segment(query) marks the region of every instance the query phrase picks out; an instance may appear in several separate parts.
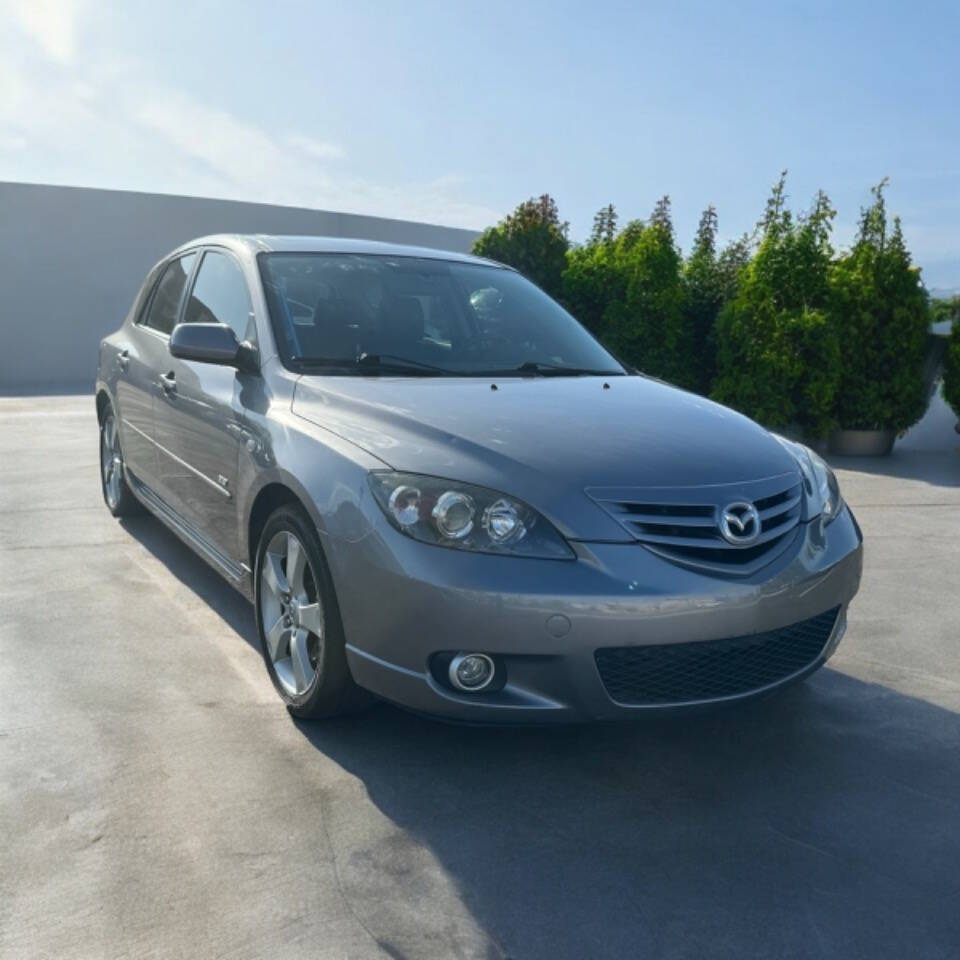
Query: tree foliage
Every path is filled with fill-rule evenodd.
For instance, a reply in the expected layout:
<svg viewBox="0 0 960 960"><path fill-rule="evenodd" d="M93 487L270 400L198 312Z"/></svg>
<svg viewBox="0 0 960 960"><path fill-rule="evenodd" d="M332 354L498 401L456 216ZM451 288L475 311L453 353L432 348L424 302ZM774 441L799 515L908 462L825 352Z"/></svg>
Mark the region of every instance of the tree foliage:
<svg viewBox="0 0 960 960"><path fill-rule="evenodd" d="M853 249L835 258L830 240L835 213L825 192L818 192L808 213L797 217L788 206L785 171L773 186L755 231L720 247L718 214L712 205L703 212L688 258L684 259L675 239L669 196L659 199L648 219L621 222L613 203L598 210L588 242L571 247L555 202L548 194L525 202L476 241L475 252L516 267L562 303L620 358L646 373L714 397L770 427L786 428L815 439L836 427L905 429L922 415L926 402L923 371L930 307L905 244L899 219L888 225L884 199L885 181L873 189L873 202L863 211ZM944 390L960 414L960 298L934 305L938 318L956 317Z"/></svg>
<svg viewBox="0 0 960 960"><path fill-rule="evenodd" d="M618 216L614 206L612 202L595 213L590 240L590 244L611 243L616 239Z"/></svg>
<svg viewBox="0 0 960 960"><path fill-rule="evenodd" d="M474 253L514 267L552 296L559 297L562 287L562 277L566 264L566 255L569 248L568 224L560 220L557 204L547 193L537 198L532 198L522 203L496 226L488 228L476 241L473 248Z"/></svg>
<svg viewBox="0 0 960 960"><path fill-rule="evenodd" d="M944 362L944 374L943 389L944 397L951 406L956 414L960 418L960 315L955 314Z"/></svg>
<svg viewBox="0 0 960 960"><path fill-rule="evenodd" d="M609 335L607 310L612 301L624 299L625 285L616 250L618 243L616 228L616 213L611 206L603 209L595 217L594 230L588 243L571 249L567 255L567 263L563 278L563 301L573 315L601 340L608 341Z"/></svg>
<svg viewBox="0 0 960 960"><path fill-rule="evenodd" d="M931 323L936 323L944 321L955 321L960 320L960 295L955 295L948 298L936 298L931 300L930 305L930 315Z"/></svg>
<svg viewBox="0 0 960 960"><path fill-rule="evenodd" d="M831 273L833 316L841 347L841 372L836 404L839 426L852 429L893 429L901 432L919 420L928 405L923 368L930 323L927 297L904 242L900 221L896 217L890 230L883 196L886 179L872 189L873 202L862 211L856 240L851 250L837 259Z"/></svg>
<svg viewBox="0 0 960 960"><path fill-rule="evenodd" d="M686 387L697 387L694 346L683 308L682 258L675 241L668 196L660 199L647 222L633 220L617 233L617 217L612 205L598 212L589 244L569 251L563 287L565 301L574 314L624 360L649 374Z"/></svg>
<svg viewBox="0 0 960 960"><path fill-rule="evenodd" d="M951 297L934 300L931 304L931 316L932 322L952 321L951 329L944 361L943 388L944 397L960 418L960 294Z"/></svg>
<svg viewBox="0 0 960 960"><path fill-rule="evenodd" d="M683 267L684 307L693 353L692 360L695 390L704 394L709 393L716 373L716 322L722 307L736 296L741 272L749 261L750 254L749 239L745 237L729 244L721 252L717 252L718 217L715 207L709 206L702 214L691 252Z"/></svg>
<svg viewBox="0 0 960 960"><path fill-rule="evenodd" d="M713 396L771 427L794 428L815 438L825 435L835 423L834 406L839 377L840 354L838 340L829 315L829 275L832 253L830 235L835 214L825 193L819 192L808 215L797 220L786 206L785 172L774 186L759 227L760 241L756 254L743 269L737 296L722 309L717 321L717 374Z"/></svg>

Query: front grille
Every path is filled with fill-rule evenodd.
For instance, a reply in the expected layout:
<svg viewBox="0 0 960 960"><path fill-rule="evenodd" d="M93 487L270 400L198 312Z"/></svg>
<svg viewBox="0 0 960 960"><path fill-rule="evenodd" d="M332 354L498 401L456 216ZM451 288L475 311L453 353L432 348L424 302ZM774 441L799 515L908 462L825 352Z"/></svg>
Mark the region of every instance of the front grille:
<svg viewBox="0 0 960 960"><path fill-rule="evenodd" d="M676 563L731 576L748 576L775 559L796 542L803 504L803 485L798 475L790 474L761 481L712 487L637 489L616 490L593 488L586 491L639 541L652 551ZM738 501L752 502L759 512L761 527L759 538L746 546L729 543L719 532L719 512L728 504Z"/></svg>
<svg viewBox="0 0 960 960"><path fill-rule="evenodd" d="M691 703L745 695L784 680L813 664L821 655L832 633L839 611L837 607L818 616L777 630L730 639L689 643L596 649L595 658L602 681L610 698L621 705L648 706Z"/></svg>

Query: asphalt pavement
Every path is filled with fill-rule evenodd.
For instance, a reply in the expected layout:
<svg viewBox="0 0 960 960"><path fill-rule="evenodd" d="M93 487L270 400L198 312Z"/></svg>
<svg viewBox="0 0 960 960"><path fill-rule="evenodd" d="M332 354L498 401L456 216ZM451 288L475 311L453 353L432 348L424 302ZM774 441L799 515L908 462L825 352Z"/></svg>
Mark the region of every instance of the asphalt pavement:
<svg viewBox="0 0 960 960"><path fill-rule="evenodd" d="M549 729L481 729L443 725L383 704L358 717L315 725L295 723L276 699L260 659L250 606L158 522L148 517L117 523L102 505L97 474L97 429L91 397L0 398L0 958L25 958L503 958L545 960L764 958L944 958L960 957L960 441L900 445L890 459L839 462L841 483L867 537L863 589L851 608L848 635L828 667L785 695L732 709L614 726Z"/></svg>

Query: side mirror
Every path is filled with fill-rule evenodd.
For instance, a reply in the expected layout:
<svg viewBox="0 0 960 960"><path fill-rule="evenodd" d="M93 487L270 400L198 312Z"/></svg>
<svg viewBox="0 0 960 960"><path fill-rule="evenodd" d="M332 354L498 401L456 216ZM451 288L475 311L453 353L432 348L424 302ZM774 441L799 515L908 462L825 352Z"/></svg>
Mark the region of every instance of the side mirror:
<svg viewBox="0 0 960 960"><path fill-rule="evenodd" d="M213 323L180 323L174 329L170 338L169 349L172 356L187 360L235 367L248 372L254 372L257 367L256 349L247 342L239 343L232 329L225 324Z"/></svg>

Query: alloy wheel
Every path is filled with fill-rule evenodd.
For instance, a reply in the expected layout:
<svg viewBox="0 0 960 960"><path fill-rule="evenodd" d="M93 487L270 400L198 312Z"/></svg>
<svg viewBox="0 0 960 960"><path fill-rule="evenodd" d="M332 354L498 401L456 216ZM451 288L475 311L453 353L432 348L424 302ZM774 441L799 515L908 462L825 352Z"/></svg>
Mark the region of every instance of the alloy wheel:
<svg viewBox="0 0 960 960"><path fill-rule="evenodd" d="M319 594L317 577L301 541L290 530L280 530L271 538L261 564L260 618L268 654L278 681L290 696L302 696L313 686L322 668L324 636L324 616Z"/></svg>
<svg viewBox="0 0 960 960"><path fill-rule="evenodd" d="M113 414L109 414L104 421L101 433L101 467L104 490L109 507L113 510L117 509L122 495L122 485L124 478L124 467L122 455L120 448L116 420Z"/></svg>

